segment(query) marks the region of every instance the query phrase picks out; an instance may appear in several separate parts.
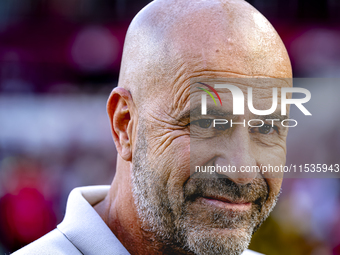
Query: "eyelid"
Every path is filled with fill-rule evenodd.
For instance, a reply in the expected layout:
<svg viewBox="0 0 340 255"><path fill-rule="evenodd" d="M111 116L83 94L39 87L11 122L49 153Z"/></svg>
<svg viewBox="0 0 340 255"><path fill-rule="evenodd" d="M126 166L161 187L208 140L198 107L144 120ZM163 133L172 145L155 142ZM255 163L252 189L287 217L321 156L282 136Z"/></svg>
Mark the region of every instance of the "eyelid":
<svg viewBox="0 0 340 255"><path fill-rule="evenodd" d="M211 120L211 121L216 118L210 117L212 118L208 117L204 116L205 117L201 117L191 118L189 120L189 124L193 122L196 122L200 120Z"/></svg>
<svg viewBox="0 0 340 255"><path fill-rule="evenodd" d="M269 125L271 128L272 129L278 134L280 134L279 129L280 128L275 125L271 126L273 125L266 124L264 125ZM249 127L250 132L252 129L256 129L260 130L258 129L262 127ZM271 134L269 133L272 131L270 131L266 134L264 134L259 131L256 132L262 134L265 135ZM255 132L251 132L251 133L255 133Z"/></svg>
<svg viewBox="0 0 340 255"><path fill-rule="evenodd" d="M206 129L211 128L212 124L212 122L214 118L210 118L205 116L202 118L198 118L190 121L186 126L189 126L194 123L197 123L198 126L200 126L198 122L198 121L203 120L210 120L211 122L209 127L205 127L204 129ZM270 126L271 129L279 135L281 134L280 129L280 127L276 125L272 125L272 123L268 123L264 122L264 125L266 125ZM248 127L249 132L250 131L254 129L256 129L259 131L250 132L253 133L259 133L265 135L271 134L274 132L270 133L272 131L270 131L267 133L261 133L258 129L262 127ZM227 128L228 129L231 127ZM202 126L201 128L203 128Z"/></svg>
<svg viewBox="0 0 340 255"><path fill-rule="evenodd" d="M207 118L201 118L197 120L195 120L190 122L189 124L190 126L190 123L195 123L195 122L199 124L197 125L201 124L198 122L203 120L204 121L210 121L209 125L210 123L209 127L206 128L212 127L211 126L213 121L213 119Z"/></svg>

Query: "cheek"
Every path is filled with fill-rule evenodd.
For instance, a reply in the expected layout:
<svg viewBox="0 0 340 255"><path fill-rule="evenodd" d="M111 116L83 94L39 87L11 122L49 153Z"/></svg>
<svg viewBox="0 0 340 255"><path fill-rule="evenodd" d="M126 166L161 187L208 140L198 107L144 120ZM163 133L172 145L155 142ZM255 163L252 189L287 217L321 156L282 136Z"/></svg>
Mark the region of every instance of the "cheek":
<svg viewBox="0 0 340 255"><path fill-rule="evenodd" d="M283 174L281 171L285 165L286 157L285 151L280 147L275 148L258 150L258 164L264 166L268 166L268 171L263 173L263 178L265 178L268 185L270 194L275 196L279 194L282 182ZM281 169L277 172L275 172L275 170L270 171L269 169L275 169L276 166L276 169Z"/></svg>
<svg viewBox="0 0 340 255"><path fill-rule="evenodd" d="M184 185L190 177L190 138L187 136L183 136L178 138L173 141L172 146L169 146L169 154L171 158L167 166L169 173L167 181L167 190L169 199L174 213L181 211L180 207L182 207L184 200L184 196L183 189Z"/></svg>
<svg viewBox="0 0 340 255"><path fill-rule="evenodd" d="M275 195L273 196L277 196L279 193L281 188L282 182L283 179L281 178L266 178L266 182L268 183L269 189L269 193Z"/></svg>
<svg viewBox="0 0 340 255"><path fill-rule="evenodd" d="M225 138L217 137L212 137L214 138L206 139L199 139L191 138L190 145L191 148L190 153L190 158L191 162L190 167L190 172L192 176L196 171L196 167L198 167L207 165L211 165L216 157L217 156L228 153L228 149L225 148L225 144L227 144L227 142L221 142L221 139L226 140Z"/></svg>
<svg viewBox="0 0 340 255"><path fill-rule="evenodd" d="M180 130L174 130L169 128L169 126L160 126L157 122L149 126L147 137L148 145L148 160L153 170L157 172L157 179L161 181L168 191L170 196L174 192L179 193L175 190L183 190L183 185L190 176L190 138L186 131Z"/></svg>
<svg viewBox="0 0 340 255"><path fill-rule="evenodd" d="M183 136L174 140L171 147L169 147L169 154L171 158L170 164L171 170L168 182L169 187L173 187L178 186L182 189L184 184L190 176L190 140L189 136Z"/></svg>

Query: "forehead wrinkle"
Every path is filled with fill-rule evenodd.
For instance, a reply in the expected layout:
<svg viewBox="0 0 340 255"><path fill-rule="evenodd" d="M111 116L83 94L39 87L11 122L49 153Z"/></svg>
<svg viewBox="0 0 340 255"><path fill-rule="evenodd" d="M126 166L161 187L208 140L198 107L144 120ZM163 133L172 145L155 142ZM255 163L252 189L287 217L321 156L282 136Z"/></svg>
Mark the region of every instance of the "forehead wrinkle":
<svg viewBox="0 0 340 255"><path fill-rule="evenodd" d="M192 80L192 84L198 82L202 82L202 81L214 84L214 83L218 83L229 82L232 84L238 84L236 85L246 86L243 81L253 81L265 79L279 81L282 83L282 86L274 86L277 87L292 87L292 78L282 78L284 77L279 78L274 76L264 75L266 74L253 76L254 75L248 75L244 73L239 73L225 70L221 69L201 69L196 66L189 75L191 80ZM260 83L253 82L253 88L260 88L262 87L257 85ZM283 86L284 83L287 86Z"/></svg>
<svg viewBox="0 0 340 255"><path fill-rule="evenodd" d="M226 71L223 78L221 73L219 78L204 77L200 79L196 78L192 80L197 83L203 81L214 87L215 84L226 84L235 85L242 89L246 89L249 87L253 88L253 93L257 91L262 90L273 91L270 89L274 88L291 87L292 83L280 78L264 77L254 77L243 75L245 76L233 77L226 77L230 74ZM216 90L222 92L226 90L223 88L216 88Z"/></svg>

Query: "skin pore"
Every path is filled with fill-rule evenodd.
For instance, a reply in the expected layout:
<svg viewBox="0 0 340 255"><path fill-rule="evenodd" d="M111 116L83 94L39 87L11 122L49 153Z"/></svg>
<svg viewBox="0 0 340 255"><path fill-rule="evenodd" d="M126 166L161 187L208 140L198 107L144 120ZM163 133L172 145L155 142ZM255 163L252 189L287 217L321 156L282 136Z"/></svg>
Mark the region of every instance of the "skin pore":
<svg viewBox="0 0 340 255"><path fill-rule="evenodd" d="M273 208L280 190L282 179L268 175L250 174L230 174L224 178L190 178L190 159L195 159L199 165L220 164L231 164L236 166L268 164L275 165L285 164L287 130L273 131L264 135L257 129L244 128L240 125L211 136L211 128L203 128L184 114L200 104L200 92L190 93L191 82L196 79L237 78L241 89L245 91L247 87L254 87L254 103L257 109L269 109L271 105L271 89L267 82L252 82L254 78L275 78L280 86L292 86L287 78L292 78L290 61L282 41L270 24L260 13L244 1L222 0L210 1L156 0L143 9L133 20L127 33L118 87L112 91L107 106L113 137L118 151L116 174L107 197L94 207L115 235L131 254L240 254L247 248L252 234ZM231 94L219 90L223 103L231 100ZM251 114L246 112L244 118L251 119Z"/></svg>

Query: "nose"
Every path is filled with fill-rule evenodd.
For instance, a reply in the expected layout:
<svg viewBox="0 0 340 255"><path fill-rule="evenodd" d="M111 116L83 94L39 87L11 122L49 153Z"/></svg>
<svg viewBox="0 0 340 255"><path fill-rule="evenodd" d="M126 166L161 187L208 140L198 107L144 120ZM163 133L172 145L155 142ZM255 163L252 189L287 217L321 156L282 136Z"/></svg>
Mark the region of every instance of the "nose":
<svg viewBox="0 0 340 255"><path fill-rule="evenodd" d="M223 146L222 150L218 157L215 158L215 168L218 168L218 166L224 167L228 171L220 172L235 183L240 184L246 184L251 182L256 177L258 173L257 163L251 150L251 141L249 135L248 130L243 128L244 129L235 130L227 143L227 145Z"/></svg>

